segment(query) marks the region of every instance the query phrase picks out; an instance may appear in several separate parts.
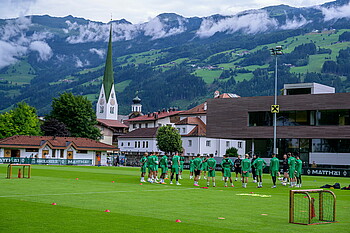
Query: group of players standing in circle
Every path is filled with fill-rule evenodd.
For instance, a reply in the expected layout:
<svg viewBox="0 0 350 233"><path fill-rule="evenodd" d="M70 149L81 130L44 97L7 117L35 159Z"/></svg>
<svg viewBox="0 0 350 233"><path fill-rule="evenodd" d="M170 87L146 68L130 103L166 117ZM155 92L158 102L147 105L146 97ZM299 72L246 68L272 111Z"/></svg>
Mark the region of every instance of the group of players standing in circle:
<svg viewBox="0 0 350 233"><path fill-rule="evenodd" d="M169 166L171 171L170 176L170 184L173 184L174 177L176 181L176 185L181 185L178 180L182 179L182 174L184 167L185 156L176 152L170 160L167 153L162 156L157 152L154 153L144 153L144 156L140 159L141 167L141 182L145 182L166 184L164 179L169 179L168 174ZM230 186L234 187L231 173L234 168L236 175L235 181L241 179L243 188L247 188L248 179L250 176L250 172L252 172L253 182L258 184L257 187L261 189L263 185L262 176L263 170L267 165L265 161L257 155L253 156L252 160L249 159L250 155L246 154L242 160L240 156L233 162L228 155L225 155L220 164L221 168L222 178L225 187L228 187L228 181L230 182ZM196 157L190 157L189 163L190 179L194 179L194 186L199 186L198 183L202 176L207 182L207 187L209 187L211 182L213 187L217 186L215 181L217 164L213 154L202 156L198 153ZM278 179L282 181L282 185L286 185L290 179L290 187L301 187L301 178L302 162L298 156L294 156L290 153L284 155L284 158L282 162L283 177ZM269 170L273 184L272 188L276 188L277 179L280 175L280 161L273 153L270 163ZM148 177L147 181L144 179L148 168ZM162 170L159 177L159 167Z"/></svg>

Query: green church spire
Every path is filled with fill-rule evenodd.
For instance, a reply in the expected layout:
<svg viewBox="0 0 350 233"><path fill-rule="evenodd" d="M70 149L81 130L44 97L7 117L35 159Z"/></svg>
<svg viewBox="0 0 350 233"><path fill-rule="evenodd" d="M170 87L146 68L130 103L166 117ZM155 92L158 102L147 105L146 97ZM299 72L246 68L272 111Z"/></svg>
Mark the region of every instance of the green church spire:
<svg viewBox="0 0 350 233"><path fill-rule="evenodd" d="M105 68L103 80L103 85L107 103L109 100L109 99L112 88L114 88L114 77L113 73L112 56L112 23L110 26L110 32L109 39L107 56L105 66Z"/></svg>

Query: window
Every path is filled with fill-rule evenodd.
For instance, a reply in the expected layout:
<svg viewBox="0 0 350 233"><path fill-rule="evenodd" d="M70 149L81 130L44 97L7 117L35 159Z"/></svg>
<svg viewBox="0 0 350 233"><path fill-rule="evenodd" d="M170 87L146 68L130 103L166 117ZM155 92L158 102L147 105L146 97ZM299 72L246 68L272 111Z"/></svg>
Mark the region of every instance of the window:
<svg viewBox="0 0 350 233"><path fill-rule="evenodd" d="M230 141L226 141L226 147L229 148L230 146Z"/></svg>
<svg viewBox="0 0 350 233"><path fill-rule="evenodd" d="M114 114L114 107L110 107L110 114Z"/></svg>
<svg viewBox="0 0 350 233"><path fill-rule="evenodd" d="M138 143L138 148L140 148L140 140Z"/></svg>
<svg viewBox="0 0 350 233"><path fill-rule="evenodd" d="M64 158L64 149L61 149L60 152L60 158Z"/></svg>
<svg viewBox="0 0 350 233"><path fill-rule="evenodd" d="M142 128L142 124L139 124L139 128Z"/></svg>
<svg viewBox="0 0 350 233"><path fill-rule="evenodd" d="M142 144L143 148L145 148L145 142L144 140Z"/></svg>
<svg viewBox="0 0 350 233"><path fill-rule="evenodd" d="M100 106L100 113L103 113L104 111L104 106Z"/></svg>
<svg viewBox="0 0 350 233"><path fill-rule="evenodd" d="M209 147L211 147L211 141L209 140L206 141L206 146Z"/></svg>
<svg viewBox="0 0 350 233"><path fill-rule="evenodd" d="M112 98L114 98L114 94L112 92L111 97Z"/></svg>
<svg viewBox="0 0 350 233"><path fill-rule="evenodd" d="M272 126L272 120L273 118L271 113L269 112L250 112L249 115L249 126Z"/></svg>
<svg viewBox="0 0 350 233"><path fill-rule="evenodd" d="M182 132L185 133L186 132L186 128L182 128Z"/></svg>
<svg viewBox="0 0 350 233"><path fill-rule="evenodd" d="M238 148L242 148L242 142L238 142Z"/></svg>
<svg viewBox="0 0 350 233"><path fill-rule="evenodd" d="M122 148L124 144L123 145L123 141L121 144Z"/></svg>
<svg viewBox="0 0 350 233"><path fill-rule="evenodd" d="M177 129L180 134L180 130L182 129L178 128Z"/></svg>
<svg viewBox="0 0 350 233"><path fill-rule="evenodd" d="M130 147L130 142L128 142L128 147Z"/></svg>
<svg viewBox="0 0 350 233"><path fill-rule="evenodd" d="M137 148L137 142L135 140L134 147L135 148Z"/></svg>
<svg viewBox="0 0 350 233"><path fill-rule="evenodd" d="M148 148L148 141L146 141L146 148Z"/></svg>
<svg viewBox="0 0 350 233"><path fill-rule="evenodd" d="M86 154L89 152L87 150L77 150L77 152L75 153Z"/></svg>
<svg viewBox="0 0 350 233"><path fill-rule="evenodd" d="M188 147L192 147L192 140L188 140Z"/></svg>
<svg viewBox="0 0 350 233"><path fill-rule="evenodd" d="M148 123L145 123L145 128L148 128Z"/></svg>
<svg viewBox="0 0 350 233"><path fill-rule="evenodd" d="M133 128L136 128L136 124L133 124Z"/></svg>

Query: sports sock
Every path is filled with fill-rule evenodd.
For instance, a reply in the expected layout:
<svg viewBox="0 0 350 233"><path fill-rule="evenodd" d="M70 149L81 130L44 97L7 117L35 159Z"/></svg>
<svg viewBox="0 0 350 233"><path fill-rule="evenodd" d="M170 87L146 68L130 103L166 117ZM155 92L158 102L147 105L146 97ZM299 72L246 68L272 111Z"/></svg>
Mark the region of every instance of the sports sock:
<svg viewBox="0 0 350 233"><path fill-rule="evenodd" d="M174 177L173 173L172 175L171 173L171 179L170 177L171 181L172 181Z"/></svg>
<svg viewBox="0 0 350 233"><path fill-rule="evenodd" d="M179 176L180 175L176 174L176 182L178 182L179 178Z"/></svg>
<svg viewBox="0 0 350 233"><path fill-rule="evenodd" d="M225 182L225 186L227 186L227 182Z"/></svg>

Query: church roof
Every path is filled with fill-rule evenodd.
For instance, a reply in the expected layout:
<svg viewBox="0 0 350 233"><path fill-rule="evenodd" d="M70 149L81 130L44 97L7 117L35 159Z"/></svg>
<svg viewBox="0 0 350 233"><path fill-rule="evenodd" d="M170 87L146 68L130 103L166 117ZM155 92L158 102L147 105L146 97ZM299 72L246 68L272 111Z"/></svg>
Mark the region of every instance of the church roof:
<svg viewBox="0 0 350 233"><path fill-rule="evenodd" d="M108 102L112 88L114 88L114 77L113 73L112 54L112 25L111 23L110 30L109 41L108 46L108 50L106 59L104 75L103 80L103 85L106 98L107 103Z"/></svg>
<svg viewBox="0 0 350 233"><path fill-rule="evenodd" d="M127 126L119 121L119 120L102 119L97 119L98 123L99 123L105 126L115 128L128 128L128 126Z"/></svg>

